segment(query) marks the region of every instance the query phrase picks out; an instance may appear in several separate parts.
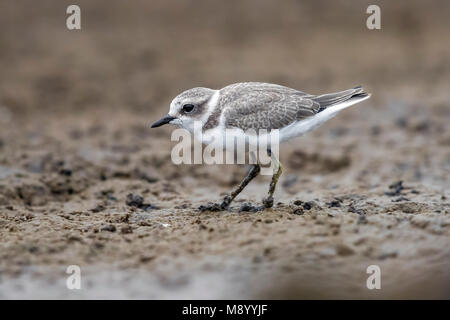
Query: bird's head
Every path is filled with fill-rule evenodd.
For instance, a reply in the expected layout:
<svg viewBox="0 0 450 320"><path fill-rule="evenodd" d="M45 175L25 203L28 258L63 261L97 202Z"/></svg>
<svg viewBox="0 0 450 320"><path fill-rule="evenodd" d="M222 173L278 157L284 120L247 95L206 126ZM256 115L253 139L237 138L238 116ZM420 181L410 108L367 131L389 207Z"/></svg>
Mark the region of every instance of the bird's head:
<svg viewBox="0 0 450 320"><path fill-rule="evenodd" d="M170 105L170 110L168 114L161 119L152 124L152 128L158 127L168 123L178 125L192 131L196 121L200 122L202 126L207 121L208 115L208 103L211 99L216 91L208 88L198 87L185 91L174 98Z"/></svg>

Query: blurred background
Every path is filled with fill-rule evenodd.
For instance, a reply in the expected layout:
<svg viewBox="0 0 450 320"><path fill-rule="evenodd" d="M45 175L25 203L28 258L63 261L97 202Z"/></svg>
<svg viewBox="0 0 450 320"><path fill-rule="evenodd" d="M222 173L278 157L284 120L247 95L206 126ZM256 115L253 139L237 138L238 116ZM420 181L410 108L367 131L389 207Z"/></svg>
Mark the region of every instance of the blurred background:
<svg viewBox="0 0 450 320"><path fill-rule="evenodd" d="M450 163L449 100L450 66L449 25L450 3L446 1L281 1L259 0L223 1L190 0L164 1L76 1L81 9L81 30L68 31L66 27L66 9L72 1L17 1L0 2L0 263L0 298L317 298L448 298L450 293L449 211ZM277 195L280 202L272 211L259 214L239 213L239 204L233 213L199 213L196 208L207 200L219 199L246 174L245 166L174 166L170 160L170 127L151 131L148 125L167 113L171 99L182 91L197 86L216 88L243 81L272 82L316 94L337 91L363 85L373 98L340 114L320 129L285 146L280 157L285 169ZM70 264L80 265L88 280L83 290L75 292L65 289L65 268ZM383 267L383 291L367 291L365 268L372 263ZM239 200L258 202L266 191L267 177L252 183ZM381 7L381 30L368 30L366 9L371 3ZM300 211L292 206L292 200L313 203ZM139 203L127 201L127 195L143 197Z"/></svg>

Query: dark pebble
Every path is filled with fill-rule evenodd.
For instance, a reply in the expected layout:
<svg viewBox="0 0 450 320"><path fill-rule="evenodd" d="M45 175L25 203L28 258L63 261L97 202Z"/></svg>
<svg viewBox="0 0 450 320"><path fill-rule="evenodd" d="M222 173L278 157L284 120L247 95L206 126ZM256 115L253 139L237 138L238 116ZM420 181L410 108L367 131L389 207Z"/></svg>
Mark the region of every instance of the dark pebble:
<svg viewBox="0 0 450 320"><path fill-rule="evenodd" d="M298 208L294 210L293 209L292 214L300 215L303 215L304 213L304 212L303 208Z"/></svg>
<svg viewBox="0 0 450 320"><path fill-rule="evenodd" d="M110 224L110 225L103 226L101 229L101 231L115 232L116 231L116 227L114 225Z"/></svg>
<svg viewBox="0 0 450 320"><path fill-rule="evenodd" d="M104 209L105 211L105 206L104 206L101 204L98 205L92 209L91 208L91 212L95 213L102 212Z"/></svg>
<svg viewBox="0 0 450 320"><path fill-rule="evenodd" d="M396 202L407 201L411 201L407 198L402 196L398 198L392 200L392 202Z"/></svg>
<svg viewBox="0 0 450 320"><path fill-rule="evenodd" d="M73 175L72 174L72 170L68 169L62 169L58 172L62 175L69 176Z"/></svg>
<svg viewBox="0 0 450 320"><path fill-rule="evenodd" d="M131 226L126 225L128 226L123 226L121 229L121 233L124 234L129 234L133 232Z"/></svg>
<svg viewBox="0 0 450 320"><path fill-rule="evenodd" d="M378 126L372 126L371 130L371 134L374 136L378 136L381 132L381 128Z"/></svg>
<svg viewBox="0 0 450 320"><path fill-rule="evenodd" d="M305 202L303 205L303 209L308 210L310 210L313 206L314 205L310 202Z"/></svg>
<svg viewBox="0 0 450 320"><path fill-rule="evenodd" d="M143 197L139 195L135 195L131 193L127 195L126 200L126 205L135 207L139 207L143 205L144 199Z"/></svg>
<svg viewBox="0 0 450 320"><path fill-rule="evenodd" d="M262 206L255 206L248 202L242 204L239 210L239 212L257 212L262 210L265 208Z"/></svg>
<svg viewBox="0 0 450 320"><path fill-rule="evenodd" d="M404 117L399 117L401 118L397 118L396 123L396 125L400 128L406 128L408 124L408 122L406 118Z"/></svg>
<svg viewBox="0 0 450 320"><path fill-rule="evenodd" d="M365 214L362 214L358 217L357 224L367 224L367 220Z"/></svg>
<svg viewBox="0 0 450 320"><path fill-rule="evenodd" d="M127 195L126 199L126 203L128 206L135 207L141 209L145 211L148 211L152 209L159 209L158 207L151 204L148 204L144 203L144 199L143 197L139 195L135 195L131 193Z"/></svg>
<svg viewBox="0 0 450 320"><path fill-rule="evenodd" d="M326 203L328 207L328 208L337 207L341 207L341 205L340 201L336 200L333 200L333 201Z"/></svg>
<svg viewBox="0 0 450 320"><path fill-rule="evenodd" d="M197 208L202 212L209 211L213 212L217 212L222 211L222 209L220 205L216 203L209 202L207 205L202 205Z"/></svg>
<svg viewBox="0 0 450 320"><path fill-rule="evenodd" d="M362 209L356 209L354 205L355 204L350 204L348 208L348 212L356 213L361 216L365 215L365 211Z"/></svg>
<svg viewBox="0 0 450 320"><path fill-rule="evenodd" d="M253 210L254 208L254 206L250 203L247 202L242 204L239 210L241 212L249 212Z"/></svg>
<svg viewBox="0 0 450 320"><path fill-rule="evenodd" d="M403 181L401 180L394 183L389 186L390 191L385 192L385 195L390 196L398 196L400 195L402 190L404 189L403 185Z"/></svg>

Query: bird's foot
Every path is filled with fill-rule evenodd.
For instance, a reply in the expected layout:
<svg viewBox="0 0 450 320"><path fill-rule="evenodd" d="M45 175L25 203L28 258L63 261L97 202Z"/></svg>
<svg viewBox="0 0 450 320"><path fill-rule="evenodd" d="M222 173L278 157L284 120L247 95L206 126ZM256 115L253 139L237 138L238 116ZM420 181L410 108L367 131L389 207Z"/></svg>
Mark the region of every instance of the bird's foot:
<svg viewBox="0 0 450 320"><path fill-rule="evenodd" d="M222 210L224 210L228 209L233 199L232 199L230 195L226 195L223 200L223 201L220 206Z"/></svg>
<svg viewBox="0 0 450 320"><path fill-rule="evenodd" d="M269 197L264 198L262 202L263 202L264 208L269 208L273 207L274 201L273 197L271 196L267 196Z"/></svg>
<svg viewBox="0 0 450 320"><path fill-rule="evenodd" d="M225 196L221 204L217 203L209 202L205 205L202 205L198 208L201 212L206 211L218 212L221 211L228 210L231 202L232 202L232 200L231 196L227 195L228 196Z"/></svg>

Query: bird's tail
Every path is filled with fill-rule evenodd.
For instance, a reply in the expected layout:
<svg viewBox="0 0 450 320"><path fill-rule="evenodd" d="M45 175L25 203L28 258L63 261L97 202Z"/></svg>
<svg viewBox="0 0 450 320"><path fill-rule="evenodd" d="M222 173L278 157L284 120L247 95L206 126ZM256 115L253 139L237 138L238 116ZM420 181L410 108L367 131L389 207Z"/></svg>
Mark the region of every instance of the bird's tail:
<svg viewBox="0 0 450 320"><path fill-rule="evenodd" d="M315 96L310 98L320 104L319 113L329 107L339 105L343 107L341 109L348 107L352 105L360 102L369 98L371 94L365 93L361 85L357 87L343 91Z"/></svg>

